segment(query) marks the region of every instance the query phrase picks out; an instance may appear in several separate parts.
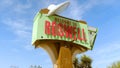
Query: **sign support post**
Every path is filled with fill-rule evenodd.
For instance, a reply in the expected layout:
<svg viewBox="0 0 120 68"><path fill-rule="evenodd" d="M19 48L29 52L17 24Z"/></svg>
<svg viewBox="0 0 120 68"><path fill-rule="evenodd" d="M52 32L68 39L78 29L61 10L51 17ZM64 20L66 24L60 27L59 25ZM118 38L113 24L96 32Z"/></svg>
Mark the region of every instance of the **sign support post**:
<svg viewBox="0 0 120 68"><path fill-rule="evenodd" d="M70 46L65 46L65 44L61 43L60 50L59 51L59 55L57 61L57 68L73 68L73 67L72 64L73 66L72 61L72 55Z"/></svg>

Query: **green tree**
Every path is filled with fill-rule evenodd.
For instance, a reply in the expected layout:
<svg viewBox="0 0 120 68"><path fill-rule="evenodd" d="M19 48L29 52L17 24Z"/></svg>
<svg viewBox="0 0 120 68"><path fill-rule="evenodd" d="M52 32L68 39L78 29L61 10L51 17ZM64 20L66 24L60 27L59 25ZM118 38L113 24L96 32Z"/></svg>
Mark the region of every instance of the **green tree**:
<svg viewBox="0 0 120 68"><path fill-rule="evenodd" d="M33 65L31 65L30 68L33 68Z"/></svg>
<svg viewBox="0 0 120 68"><path fill-rule="evenodd" d="M73 62L75 68L92 68L91 63L92 65L92 60L89 56L83 55L84 56L80 56L82 57L78 59L79 58L75 58Z"/></svg>
<svg viewBox="0 0 120 68"><path fill-rule="evenodd" d="M109 68L120 68L120 61L114 63L110 66L107 67Z"/></svg>
<svg viewBox="0 0 120 68"><path fill-rule="evenodd" d="M38 68L42 68L39 64Z"/></svg>
<svg viewBox="0 0 120 68"><path fill-rule="evenodd" d="M34 67L35 68L37 68L36 64Z"/></svg>
<svg viewBox="0 0 120 68"><path fill-rule="evenodd" d="M38 66L36 65L31 65L30 68L42 68L39 64Z"/></svg>
<svg viewBox="0 0 120 68"><path fill-rule="evenodd" d="M79 63L78 58L76 56L73 62L74 66L74 68L79 68L78 64L79 66Z"/></svg>
<svg viewBox="0 0 120 68"><path fill-rule="evenodd" d="M91 63L92 65L92 59L88 56L84 55L81 57L81 61L79 65L79 68L92 68Z"/></svg>

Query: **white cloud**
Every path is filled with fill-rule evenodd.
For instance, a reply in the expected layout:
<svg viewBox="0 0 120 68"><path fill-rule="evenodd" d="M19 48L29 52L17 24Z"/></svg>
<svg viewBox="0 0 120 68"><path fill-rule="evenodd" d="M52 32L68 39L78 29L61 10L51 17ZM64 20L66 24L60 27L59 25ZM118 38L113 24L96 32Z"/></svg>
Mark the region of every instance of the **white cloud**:
<svg viewBox="0 0 120 68"><path fill-rule="evenodd" d="M2 0L0 3L0 8L3 7L8 6L8 7L12 5L14 1L8 0Z"/></svg>
<svg viewBox="0 0 120 68"><path fill-rule="evenodd" d="M31 25L28 25L26 20L16 19L17 20L13 19L7 19L2 22L7 25L10 30L19 37L24 38L29 38L27 37L31 36L31 32L30 32L32 29Z"/></svg>
<svg viewBox="0 0 120 68"><path fill-rule="evenodd" d="M8 14L6 18L7 19L3 19L2 22L8 26L8 29L9 27L11 31L19 37L24 38L26 38L27 36L27 38L31 36L31 32L29 32L33 29L32 28L31 22L30 24L27 22L30 22L28 19L28 18L21 19L21 15L22 17L26 17L22 14L20 13L26 13L31 12L28 10L32 7L32 3L28 0L24 3L20 2L22 1L16 0L2 0L0 3L1 5L0 6L4 9L2 10L7 10L7 8L8 8L12 9L8 11L9 12L5 14Z"/></svg>
<svg viewBox="0 0 120 68"><path fill-rule="evenodd" d="M104 45L103 47L100 51L100 48L98 52L96 53L98 54L102 54L111 53L116 51L120 49L120 43L112 43L110 44L106 44L104 48Z"/></svg>
<svg viewBox="0 0 120 68"><path fill-rule="evenodd" d="M23 45L19 46L22 47L24 49L28 50L32 50L31 40L32 34L31 36L32 32L32 24L30 19L24 17L26 16L22 14L26 13L30 13L32 12L28 10L33 10L31 9L32 5L32 2L28 1L27 1L24 3L23 3L19 0L3 0L0 2L0 6L1 10L0 11L4 10L9 12L5 14L8 16L4 17L7 19L3 19L2 22L7 26L6 29L7 29L11 32L13 32L12 36L13 35L14 35L13 40L14 38L14 43L18 43ZM25 42L24 43L24 44L21 43ZM15 50L14 48L13 51ZM21 17L22 15L22 19ZM27 15L26 17L28 17Z"/></svg>
<svg viewBox="0 0 120 68"><path fill-rule="evenodd" d="M11 19L10 17L9 19L3 20L3 22L7 27L6 28L10 31L13 32L13 34L17 35L13 39L15 39L15 40L13 40L16 45L16 43L19 43L21 48L22 47L23 49L31 51L30 50L33 50L35 48L31 45L31 37L33 36L31 34L32 34L31 30L32 30L32 25L29 24L27 20L24 20L24 19ZM15 50L15 48L13 49L13 51L16 51L17 49ZM25 43L23 44L23 43ZM19 49L18 50L19 50Z"/></svg>
<svg viewBox="0 0 120 68"><path fill-rule="evenodd" d="M111 43L107 43L97 46L97 48L95 48L91 51L88 51L86 54L90 56L91 58L92 56L93 62L93 67L103 66L101 67L104 68L105 68L112 63L120 60L119 55L120 57L120 52L119 54L120 48L120 42L109 42Z"/></svg>
<svg viewBox="0 0 120 68"><path fill-rule="evenodd" d="M112 5L113 6L113 5L119 4L117 3L118 2L118 0L87 0L81 3L80 3L82 1L70 0L71 3L69 8L70 8L69 11L67 13L69 17L71 17L78 20L82 19L84 14L87 13L88 11L97 6L97 5L100 5L100 6L111 6ZM69 12L69 13L68 13Z"/></svg>
<svg viewBox="0 0 120 68"><path fill-rule="evenodd" d="M16 4L13 9L15 12L20 13L25 13L30 12L26 10L31 8L31 4L29 3L27 4Z"/></svg>
<svg viewBox="0 0 120 68"><path fill-rule="evenodd" d="M87 12L86 11L90 10L95 4L96 6L96 1L94 0L88 0L84 2L86 3L78 3L81 1L77 2L79 1L75 1L71 0L71 4L70 8L71 6L69 13L71 17L79 20L80 19L82 19L83 14Z"/></svg>
<svg viewBox="0 0 120 68"><path fill-rule="evenodd" d="M32 3L30 1L26 1L24 4L19 0L2 0L0 3L0 8L1 10L0 11L5 10L9 10L9 12L12 11L10 12L20 13L18 14L23 13L27 13L31 11L27 11L32 7Z"/></svg>

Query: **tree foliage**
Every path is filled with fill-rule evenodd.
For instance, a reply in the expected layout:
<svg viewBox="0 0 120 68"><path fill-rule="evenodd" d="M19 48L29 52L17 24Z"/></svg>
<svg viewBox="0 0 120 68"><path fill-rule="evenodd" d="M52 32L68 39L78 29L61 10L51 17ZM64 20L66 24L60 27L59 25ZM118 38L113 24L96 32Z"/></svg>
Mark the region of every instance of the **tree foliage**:
<svg viewBox="0 0 120 68"><path fill-rule="evenodd" d="M120 68L120 61L119 61L115 63L114 63L110 66L107 67L109 68Z"/></svg>
<svg viewBox="0 0 120 68"><path fill-rule="evenodd" d="M74 68L78 68L79 67L79 63L78 58L75 57L74 62L73 60Z"/></svg>
<svg viewBox="0 0 120 68"><path fill-rule="evenodd" d="M91 63L92 65L92 59L88 56L84 55L80 58L75 58L73 63L75 68L92 68Z"/></svg>
<svg viewBox="0 0 120 68"><path fill-rule="evenodd" d="M39 64L38 66L36 65L31 65L30 68L42 68Z"/></svg>
<svg viewBox="0 0 120 68"><path fill-rule="evenodd" d="M92 62L92 59L88 56L84 55L81 57L80 68L92 68L91 66Z"/></svg>

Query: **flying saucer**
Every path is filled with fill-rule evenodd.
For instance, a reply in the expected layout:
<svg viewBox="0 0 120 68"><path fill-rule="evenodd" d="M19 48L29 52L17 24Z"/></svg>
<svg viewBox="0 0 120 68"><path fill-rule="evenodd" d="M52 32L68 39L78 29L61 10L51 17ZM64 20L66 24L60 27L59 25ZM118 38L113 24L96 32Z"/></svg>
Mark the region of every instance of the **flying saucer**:
<svg viewBox="0 0 120 68"><path fill-rule="evenodd" d="M67 1L60 4L56 5L53 4L49 5L47 9L49 10L48 14L46 15L49 16L55 14L59 14L60 13L68 7L70 3L71 2Z"/></svg>

